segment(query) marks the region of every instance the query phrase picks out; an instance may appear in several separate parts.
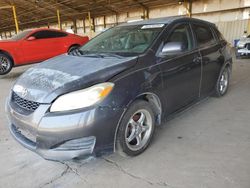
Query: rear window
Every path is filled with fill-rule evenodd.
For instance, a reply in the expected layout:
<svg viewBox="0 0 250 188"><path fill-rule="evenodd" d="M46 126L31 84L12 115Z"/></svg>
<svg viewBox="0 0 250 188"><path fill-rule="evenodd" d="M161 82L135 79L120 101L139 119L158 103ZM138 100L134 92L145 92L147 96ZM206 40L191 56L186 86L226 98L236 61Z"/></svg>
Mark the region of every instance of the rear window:
<svg viewBox="0 0 250 188"><path fill-rule="evenodd" d="M214 44L216 41L213 35L212 30L208 27L194 24L193 27L194 32L196 37L197 45L198 47L205 46L212 44Z"/></svg>

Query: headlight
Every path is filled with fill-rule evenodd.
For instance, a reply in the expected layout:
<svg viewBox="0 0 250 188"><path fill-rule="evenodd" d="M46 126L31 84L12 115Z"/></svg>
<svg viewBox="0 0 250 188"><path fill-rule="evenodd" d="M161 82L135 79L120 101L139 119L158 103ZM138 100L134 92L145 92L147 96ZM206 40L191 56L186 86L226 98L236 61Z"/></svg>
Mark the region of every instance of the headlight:
<svg viewBox="0 0 250 188"><path fill-rule="evenodd" d="M78 109L91 106L103 100L111 91L114 85L115 84L111 83L107 82L108 83L103 83L95 85L85 89L69 93L61 96L54 101L50 109L51 112L67 111L70 110Z"/></svg>

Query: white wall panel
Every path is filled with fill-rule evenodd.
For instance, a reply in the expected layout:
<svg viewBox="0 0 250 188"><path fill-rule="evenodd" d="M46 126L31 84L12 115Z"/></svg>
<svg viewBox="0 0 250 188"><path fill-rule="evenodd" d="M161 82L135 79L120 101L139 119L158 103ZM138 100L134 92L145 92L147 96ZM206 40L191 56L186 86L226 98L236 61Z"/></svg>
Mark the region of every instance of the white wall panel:
<svg viewBox="0 0 250 188"><path fill-rule="evenodd" d="M216 24L218 28L227 40L227 41L233 45L233 41L236 39L239 39L243 34L246 29L247 31L248 20L235 20L237 21L221 22L216 23Z"/></svg>

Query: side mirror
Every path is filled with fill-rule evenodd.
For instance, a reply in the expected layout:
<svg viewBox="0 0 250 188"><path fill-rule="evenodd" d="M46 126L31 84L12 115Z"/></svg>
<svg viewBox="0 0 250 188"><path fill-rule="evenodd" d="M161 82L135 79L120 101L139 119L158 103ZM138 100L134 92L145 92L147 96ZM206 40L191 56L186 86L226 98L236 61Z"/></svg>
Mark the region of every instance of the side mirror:
<svg viewBox="0 0 250 188"><path fill-rule="evenodd" d="M183 43L181 42L169 42L167 43L163 46L161 53L160 51L160 55L162 56L171 55L175 55L184 51L185 49L185 47Z"/></svg>
<svg viewBox="0 0 250 188"><path fill-rule="evenodd" d="M27 38L27 41L32 41L36 39L34 36L31 36Z"/></svg>

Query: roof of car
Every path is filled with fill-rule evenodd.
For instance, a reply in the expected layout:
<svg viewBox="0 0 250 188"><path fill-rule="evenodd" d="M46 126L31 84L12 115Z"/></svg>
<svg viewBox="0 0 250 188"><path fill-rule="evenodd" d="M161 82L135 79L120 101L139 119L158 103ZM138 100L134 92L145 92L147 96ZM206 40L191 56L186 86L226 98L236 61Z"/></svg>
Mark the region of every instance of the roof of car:
<svg viewBox="0 0 250 188"><path fill-rule="evenodd" d="M43 28L37 28L35 29L30 30L33 31L45 31L43 30L48 31L53 31L64 32L64 31L57 29Z"/></svg>
<svg viewBox="0 0 250 188"><path fill-rule="evenodd" d="M215 25L214 24L206 21L194 18L191 18L183 16L170 16L172 17L167 17L151 19L139 21L131 22L122 24L119 26L125 26L140 25L157 24L168 24L175 21L193 21L202 23L211 25Z"/></svg>
<svg viewBox="0 0 250 188"><path fill-rule="evenodd" d="M28 31L34 33L32 32L45 31L54 31L66 33L67 32L57 29L43 28L36 28L32 29L28 29L23 31Z"/></svg>

